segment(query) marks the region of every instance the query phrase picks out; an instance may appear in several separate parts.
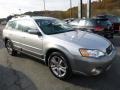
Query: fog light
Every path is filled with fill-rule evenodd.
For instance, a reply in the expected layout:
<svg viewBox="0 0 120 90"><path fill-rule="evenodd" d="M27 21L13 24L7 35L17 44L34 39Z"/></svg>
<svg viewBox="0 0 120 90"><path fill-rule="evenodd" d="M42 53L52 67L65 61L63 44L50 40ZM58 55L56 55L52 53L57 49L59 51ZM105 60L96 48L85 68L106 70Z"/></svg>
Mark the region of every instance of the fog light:
<svg viewBox="0 0 120 90"><path fill-rule="evenodd" d="M91 73L94 75L99 75L101 72L101 70L95 68L91 70Z"/></svg>

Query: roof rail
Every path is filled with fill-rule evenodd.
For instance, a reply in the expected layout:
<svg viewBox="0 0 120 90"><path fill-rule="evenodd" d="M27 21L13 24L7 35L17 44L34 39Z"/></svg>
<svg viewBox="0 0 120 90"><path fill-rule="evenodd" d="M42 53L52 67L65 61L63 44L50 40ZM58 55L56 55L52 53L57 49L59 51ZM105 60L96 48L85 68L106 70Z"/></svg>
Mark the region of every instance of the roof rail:
<svg viewBox="0 0 120 90"><path fill-rule="evenodd" d="M32 17L29 15L14 15L13 18L17 18L28 17Z"/></svg>

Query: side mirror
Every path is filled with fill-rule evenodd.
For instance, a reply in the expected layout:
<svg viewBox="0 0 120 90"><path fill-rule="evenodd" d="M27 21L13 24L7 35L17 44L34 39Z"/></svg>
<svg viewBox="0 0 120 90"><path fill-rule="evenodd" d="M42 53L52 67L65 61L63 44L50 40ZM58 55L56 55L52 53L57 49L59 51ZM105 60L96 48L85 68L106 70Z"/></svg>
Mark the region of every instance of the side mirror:
<svg viewBox="0 0 120 90"><path fill-rule="evenodd" d="M28 30L28 33L37 35L41 36L41 32L40 34L39 30Z"/></svg>

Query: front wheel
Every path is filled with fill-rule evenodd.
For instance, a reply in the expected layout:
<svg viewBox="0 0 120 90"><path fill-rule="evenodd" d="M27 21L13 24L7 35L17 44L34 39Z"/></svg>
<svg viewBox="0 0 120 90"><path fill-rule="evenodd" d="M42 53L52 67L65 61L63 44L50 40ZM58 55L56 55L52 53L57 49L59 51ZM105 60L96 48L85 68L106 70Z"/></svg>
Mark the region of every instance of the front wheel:
<svg viewBox="0 0 120 90"><path fill-rule="evenodd" d="M13 44L10 40L7 40L5 45L9 54L10 55L15 56L17 52L15 49L14 51Z"/></svg>
<svg viewBox="0 0 120 90"><path fill-rule="evenodd" d="M71 75L71 69L69 63L67 62L67 58L61 53L57 52L53 52L49 57L49 66L50 70L53 74L54 76L58 78L63 80L68 79Z"/></svg>

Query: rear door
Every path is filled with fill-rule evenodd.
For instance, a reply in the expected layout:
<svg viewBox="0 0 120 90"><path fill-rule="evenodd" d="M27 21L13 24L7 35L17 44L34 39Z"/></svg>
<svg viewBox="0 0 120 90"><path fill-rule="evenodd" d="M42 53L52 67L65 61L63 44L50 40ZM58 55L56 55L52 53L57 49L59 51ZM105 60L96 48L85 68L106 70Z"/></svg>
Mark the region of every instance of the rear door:
<svg viewBox="0 0 120 90"><path fill-rule="evenodd" d="M7 38L8 38L12 41L15 46L17 44L14 42L19 41L18 37L16 37L16 33L17 33L16 28L17 24L16 21L9 21L6 27L5 28L4 32L2 33L5 33Z"/></svg>

